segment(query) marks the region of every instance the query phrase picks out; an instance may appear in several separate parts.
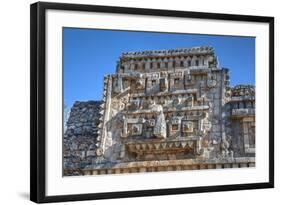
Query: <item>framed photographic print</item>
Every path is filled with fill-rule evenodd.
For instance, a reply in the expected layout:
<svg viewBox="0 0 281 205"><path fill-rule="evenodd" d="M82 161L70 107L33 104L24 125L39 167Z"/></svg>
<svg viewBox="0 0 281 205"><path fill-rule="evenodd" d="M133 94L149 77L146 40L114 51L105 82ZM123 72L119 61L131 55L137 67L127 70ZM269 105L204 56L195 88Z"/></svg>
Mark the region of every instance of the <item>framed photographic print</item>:
<svg viewBox="0 0 281 205"><path fill-rule="evenodd" d="M30 199L37 203L176 194L266 188L274 188L274 18L270 17L134 8L40 2L31 5L31 166Z"/></svg>

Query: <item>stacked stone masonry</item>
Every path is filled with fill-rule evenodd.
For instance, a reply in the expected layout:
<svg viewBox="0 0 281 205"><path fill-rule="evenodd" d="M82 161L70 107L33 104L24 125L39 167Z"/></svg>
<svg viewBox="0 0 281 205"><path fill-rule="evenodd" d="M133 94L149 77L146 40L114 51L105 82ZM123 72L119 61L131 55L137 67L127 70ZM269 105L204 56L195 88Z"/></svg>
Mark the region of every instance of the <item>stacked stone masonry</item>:
<svg viewBox="0 0 281 205"><path fill-rule="evenodd" d="M229 70L220 66L216 55L212 47L205 46L188 49L180 49L122 53L115 74L105 75L104 80L103 99L99 102L92 101L86 102L76 102L71 110L64 138L64 175L112 174L121 173L184 170L226 168L251 167L255 166L255 87L250 85L238 85L231 88Z"/></svg>

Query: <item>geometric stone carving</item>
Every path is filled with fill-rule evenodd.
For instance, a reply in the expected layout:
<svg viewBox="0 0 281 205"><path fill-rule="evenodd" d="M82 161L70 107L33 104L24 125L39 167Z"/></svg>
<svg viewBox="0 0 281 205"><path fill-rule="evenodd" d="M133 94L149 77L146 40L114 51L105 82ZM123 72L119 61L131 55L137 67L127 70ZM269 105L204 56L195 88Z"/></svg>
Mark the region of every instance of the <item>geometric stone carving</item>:
<svg viewBox="0 0 281 205"><path fill-rule="evenodd" d="M242 85L233 87L229 86L229 71L218 66L217 59L213 48L204 46L187 49L179 49L155 51L131 52L122 54L117 72L106 76L104 82L103 100L98 111L85 104L78 104L72 109L64 138L65 156L65 164L70 164L79 161L75 164L87 164L77 168L85 174L93 174L168 170L187 169L199 169L199 167L222 167L227 160L226 166L245 166L245 160L254 164L255 148L255 87ZM92 122L96 115L99 120ZM87 143L81 143L85 137ZM68 160L73 156L73 160Z"/></svg>
<svg viewBox="0 0 281 205"><path fill-rule="evenodd" d="M155 125L155 120L154 119L151 119L147 120L147 126L150 127L154 127Z"/></svg>
<svg viewBox="0 0 281 205"><path fill-rule="evenodd" d="M184 121L183 119L182 124L182 132L187 133L192 133L193 131L193 122L191 121Z"/></svg>
<svg viewBox="0 0 281 205"><path fill-rule="evenodd" d="M128 127L128 131L132 136L137 135L141 135L142 133L142 124L129 124Z"/></svg>
<svg viewBox="0 0 281 205"><path fill-rule="evenodd" d="M168 87L168 82L166 78L161 78L160 81L160 91L162 92L167 91Z"/></svg>

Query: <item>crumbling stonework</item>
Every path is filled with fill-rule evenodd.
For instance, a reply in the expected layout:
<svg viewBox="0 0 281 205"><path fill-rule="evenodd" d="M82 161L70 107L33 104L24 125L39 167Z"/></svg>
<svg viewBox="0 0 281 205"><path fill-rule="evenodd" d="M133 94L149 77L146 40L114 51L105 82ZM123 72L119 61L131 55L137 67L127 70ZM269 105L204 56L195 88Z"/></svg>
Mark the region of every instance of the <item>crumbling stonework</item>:
<svg viewBox="0 0 281 205"><path fill-rule="evenodd" d="M97 127L99 123L99 113L101 102L97 101L80 102L76 101L71 110L70 115L67 122L67 129L64 135L63 143L64 145L63 149L64 153L64 163L65 175L78 175L82 174L82 169L91 164L96 155L95 152L97 148L96 146L98 133L96 132L98 131Z"/></svg>
<svg viewBox="0 0 281 205"><path fill-rule="evenodd" d="M87 174L106 174L136 172L169 171L178 170L225 168L250 167L255 166L255 90L254 86L240 85L232 88L229 84L229 70L220 67L218 60L212 47L197 47L189 49L150 51L123 53L120 59L116 73L104 77L104 90L102 102L76 102L72 108L64 139L64 175Z"/></svg>

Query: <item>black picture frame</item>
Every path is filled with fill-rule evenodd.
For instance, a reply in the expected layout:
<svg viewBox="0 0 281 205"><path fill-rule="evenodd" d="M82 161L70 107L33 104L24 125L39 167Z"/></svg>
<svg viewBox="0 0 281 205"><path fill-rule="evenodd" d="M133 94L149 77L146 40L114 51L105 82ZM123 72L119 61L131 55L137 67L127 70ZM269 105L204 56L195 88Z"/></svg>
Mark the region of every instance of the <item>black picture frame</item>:
<svg viewBox="0 0 281 205"><path fill-rule="evenodd" d="M194 12L167 10L136 8L118 7L89 5L75 4L55 3L39 2L31 5L30 10L30 111L30 196L30 200L38 203L70 201L85 200L91 200L117 198L163 195L195 193L253 189L270 188L274 188L274 18L262 16L236 15L213 13ZM96 12L145 15L186 18L224 20L234 21L261 22L269 25L269 106L269 181L261 183L237 184L233 184L217 186L210 186L186 188L175 188L151 190L126 191L118 192L97 193L66 195L46 196L46 167L45 163L46 153L46 129L45 125L46 107L46 83L45 79L46 75L45 42L46 28L46 13L47 9L74 11Z"/></svg>

